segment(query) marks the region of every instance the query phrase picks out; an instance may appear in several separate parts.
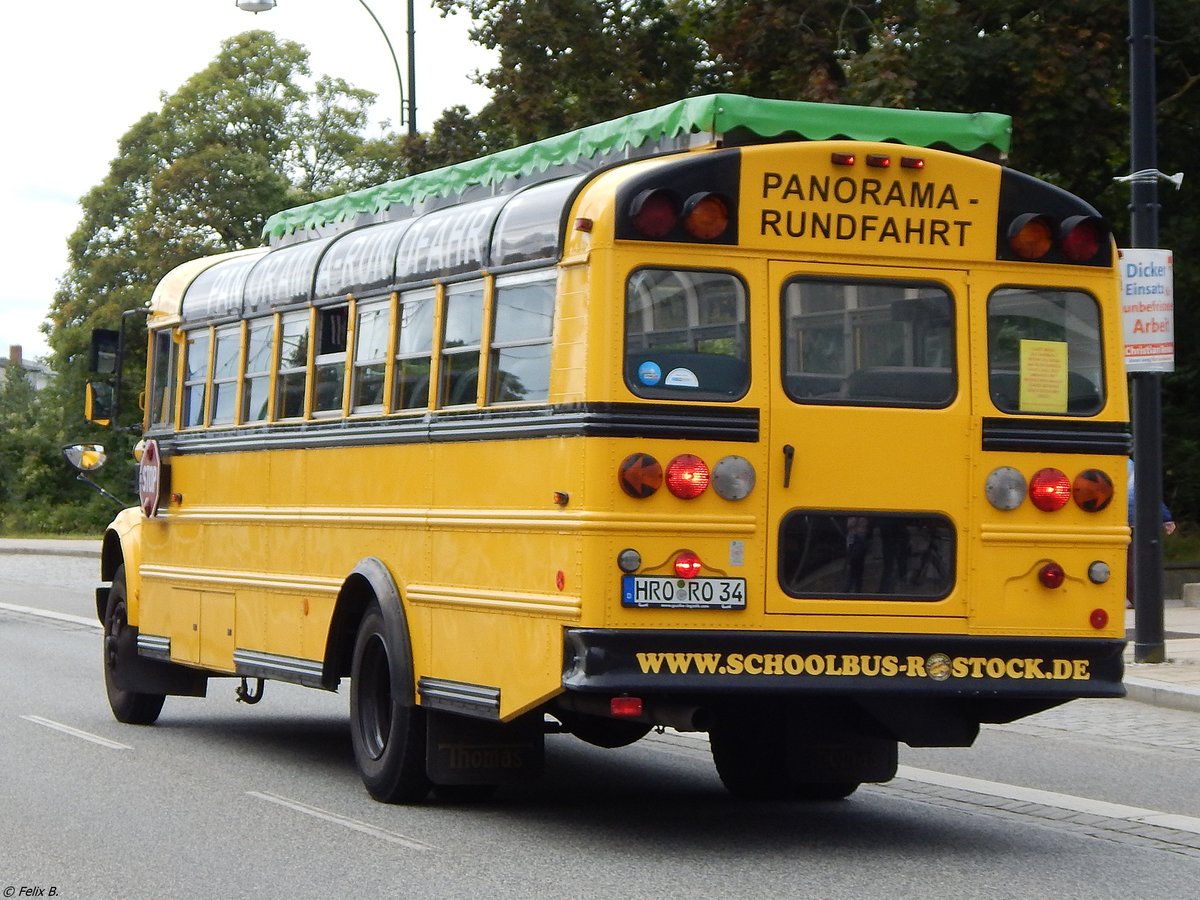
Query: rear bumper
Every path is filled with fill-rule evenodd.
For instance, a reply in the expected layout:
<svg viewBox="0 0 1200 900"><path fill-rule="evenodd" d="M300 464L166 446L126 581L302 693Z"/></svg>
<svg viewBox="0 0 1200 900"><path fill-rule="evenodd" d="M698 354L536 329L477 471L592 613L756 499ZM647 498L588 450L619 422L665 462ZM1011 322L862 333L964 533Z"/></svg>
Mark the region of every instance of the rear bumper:
<svg viewBox="0 0 1200 900"><path fill-rule="evenodd" d="M1088 697L1123 697L1123 640L1105 639L818 633L568 629L565 633L563 686L568 690L592 693L788 695L792 696L895 695L968 699L1016 699L1057 701Z"/></svg>

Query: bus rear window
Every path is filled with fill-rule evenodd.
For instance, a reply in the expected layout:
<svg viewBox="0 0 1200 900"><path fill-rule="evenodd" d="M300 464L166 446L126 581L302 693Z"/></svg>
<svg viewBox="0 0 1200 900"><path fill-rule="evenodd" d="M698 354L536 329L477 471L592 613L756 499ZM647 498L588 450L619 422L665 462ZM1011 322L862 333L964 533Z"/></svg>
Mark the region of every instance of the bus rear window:
<svg viewBox="0 0 1200 900"><path fill-rule="evenodd" d="M625 381L636 396L658 399L731 401L743 397L749 386L749 361L746 290L740 279L729 273L696 270L640 269L630 275L626 290L625 347Z"/></svg>
<svg viewBox="0 0 1200 900"><path fill-rule="evenodd" d="M993 403L1001 412L1025 414L1093 415L1104 405L1103 362L1098 304L1092 296L1079 291L1038 288L1006 288L995 291L989 298L987 308L989 371L989 392Z"/></svg>

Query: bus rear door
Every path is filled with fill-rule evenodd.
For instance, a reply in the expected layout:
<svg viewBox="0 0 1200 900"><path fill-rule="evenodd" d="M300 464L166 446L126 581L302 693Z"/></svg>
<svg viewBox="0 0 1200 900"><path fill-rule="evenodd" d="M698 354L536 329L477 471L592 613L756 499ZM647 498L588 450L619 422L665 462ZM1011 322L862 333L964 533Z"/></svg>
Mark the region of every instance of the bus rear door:
<svg viewBox="0 0 1200 900"><path fill-rule="evenodd" d="M772 324L773 382L771 387L767 613L828 617L861 616L965 617L967 609L964 582L971 447L978 437L971 425L968 369L966 275L956 271L857 266L826 267L777 261L770 264L770 286L779 307ZM868 626L831 618L810 621L813 629L854 630Z"/></svg>

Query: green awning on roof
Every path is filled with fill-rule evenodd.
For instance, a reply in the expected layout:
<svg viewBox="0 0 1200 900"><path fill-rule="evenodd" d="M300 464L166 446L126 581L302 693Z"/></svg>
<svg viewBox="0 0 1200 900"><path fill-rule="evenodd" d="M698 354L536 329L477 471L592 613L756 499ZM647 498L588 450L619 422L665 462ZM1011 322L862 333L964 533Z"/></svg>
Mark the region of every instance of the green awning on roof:
<svg viewBox="0 0 1200 900"><path fill-rule="evenodd" d="M791 135L810 140L841 138L869 141L890 141L922 147L941 145L963 152L990 150L1000 155L1008 152L1011 135L1011 117L994 113L957 113L761 99L732 94L715 94L683 100L472 160L280 212L269 218L264 228L264 236L278 238L365 215L375 217L394 206L409 206L434 197L453 197L472 187L492 187L509 178L529 178L566 165L579 172L581 165L595 159L597 166L624 156L639 156L638 149L675 142L674 150L694 144L693 136L707 136L708 141L743 135L773 140ZM736 143L751 142L741 137Z"/></svg>

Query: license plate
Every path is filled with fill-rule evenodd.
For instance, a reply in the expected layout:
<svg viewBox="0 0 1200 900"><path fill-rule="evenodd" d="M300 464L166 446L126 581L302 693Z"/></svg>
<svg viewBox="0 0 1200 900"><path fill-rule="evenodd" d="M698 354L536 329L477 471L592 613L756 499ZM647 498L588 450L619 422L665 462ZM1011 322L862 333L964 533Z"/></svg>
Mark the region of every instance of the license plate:
<svg viewBox="0 0 1200 900"><path fill-rule="evenodd" d="M745 609L745 580L737 578L701 578L685 579L656 576L622 576L622 605L626 607L651 608L706 608Z"/></svg>

